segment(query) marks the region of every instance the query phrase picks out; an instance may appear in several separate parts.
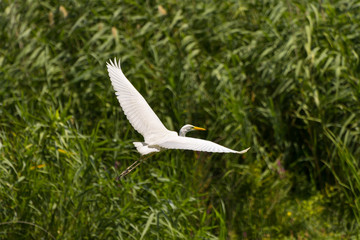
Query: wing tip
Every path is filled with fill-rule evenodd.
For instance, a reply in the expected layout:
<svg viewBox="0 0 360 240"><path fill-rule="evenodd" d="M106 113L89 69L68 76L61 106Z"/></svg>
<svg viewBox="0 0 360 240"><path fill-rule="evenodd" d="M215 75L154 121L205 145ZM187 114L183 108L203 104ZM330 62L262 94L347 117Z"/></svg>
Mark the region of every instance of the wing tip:
<svg viewBox="0 0 360 240"><path fill-rule="evenodd" d="M243 154L247 152L251 147L249 147L241 151L236 152L239 154Z"/></svg>
<svg viewBox="0 0 360 240"><path fill-rule="evenodd" d="M118 62L115 56L114 60L109 59L108 62L106 62L108 68L110 67L114 67L120 69L121 69L120 60L119 58Z"/></svg>

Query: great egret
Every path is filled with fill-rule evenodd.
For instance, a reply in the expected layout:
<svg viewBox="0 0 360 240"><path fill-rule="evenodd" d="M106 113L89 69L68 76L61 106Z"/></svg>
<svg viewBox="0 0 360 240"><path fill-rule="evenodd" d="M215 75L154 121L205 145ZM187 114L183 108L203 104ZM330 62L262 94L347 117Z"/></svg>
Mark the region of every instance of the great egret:
<svg viewBox="0 0 360 240"><path fill-rule="evenodd" d="M180 129L179 135L174 131L168 130L153 111L146 101L125 76L122 71L120 65L120 59L117 63L115 57L114 61L107 62L107 67L110 79L120 104L131 125L144 137L144 142L133 142L138 151L142 155L158 152L164 149L179 149L199 151L225 153L233 153L242 154L248 151L250 148L240 151L236 151L225 147L210 141L185 136L187 132L198 130L206 130L204 129L187 124Z"/></svg>

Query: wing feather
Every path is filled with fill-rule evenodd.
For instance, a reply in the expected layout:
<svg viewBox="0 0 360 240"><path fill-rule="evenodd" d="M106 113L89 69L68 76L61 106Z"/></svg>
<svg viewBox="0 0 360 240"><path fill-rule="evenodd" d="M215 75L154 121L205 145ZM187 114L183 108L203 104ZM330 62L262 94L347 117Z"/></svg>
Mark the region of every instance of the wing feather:
<svg viewBox="0 0 360 240"><path fill-rule="evenodd" d="M107 63L107 67L110 79L118 100L127 118L131 124L138 132L144 136L145 140L151 138L152 135L161 134L168 132L167 128L164 126L158 117L151 108L146 101L125 76L122 71L120 65L120 61L117 63L115 58L113 63L111 60Z"/></svg>
<svg viewBox="0 0 360 240"><path fill-rule="evenodd" d="M172 137L168 139L162 143L158 144L160 147L168 149L181 149L186 150L201 151L208 152L229 153L235 153L242 154L247 152L250 148L240 151L233 150L225 147L213 142L206 140L188 137L182 137L178 136L176 137Z"/></svg>

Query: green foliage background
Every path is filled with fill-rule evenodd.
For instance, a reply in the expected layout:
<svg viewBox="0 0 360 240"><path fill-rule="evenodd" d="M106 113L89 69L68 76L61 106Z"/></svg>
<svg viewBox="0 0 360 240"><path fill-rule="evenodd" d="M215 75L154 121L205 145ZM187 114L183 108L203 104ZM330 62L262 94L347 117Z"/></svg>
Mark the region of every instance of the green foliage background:
<svg viewBox="0 0 360 240"><path fill-rule="evenodd" d="M0 1L0 239L296 239L324 239L359 238L360 208L360 103L359 67L360 37L360 2L353 0L330 1L274 0L254 1L138 1L134 0L70 1L27 0L23 1ZM191 134L238 150L252 146L246 155L214 154L185 151L165 151L154 156L123 180L118 179L118 174L139 157L131 142L143 139L133 129L120 109L106 71L106 60L120 57L124 72L169 129L178 131L183 124L190 123L207 128L208 132Z"/></svg>

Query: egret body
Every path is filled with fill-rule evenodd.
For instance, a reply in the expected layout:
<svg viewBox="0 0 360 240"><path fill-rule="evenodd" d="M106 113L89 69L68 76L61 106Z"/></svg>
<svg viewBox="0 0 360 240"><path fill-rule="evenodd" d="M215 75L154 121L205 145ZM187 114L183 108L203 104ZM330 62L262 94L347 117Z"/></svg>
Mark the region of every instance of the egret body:
<svg viewBox="0 0 360 240"><path fill-rule="evenodd" d="M151 153L158 152L164 149L179 149L210 152L227 153L233 153L242 154L248 151L250 148L240 151L233 150L210 141L185 136L187 132L198 130L206 130L189 124L187 124L181 128L179 134L166 128L142 96L133 86L123 73L120 66L120 61L117 63L115 58L114 62L110 60L107 64L107 67L110 79L116 95L121 107L132 126L144 137L144 142L135 142L133 143L140 154L145 155Z"/></svg>

